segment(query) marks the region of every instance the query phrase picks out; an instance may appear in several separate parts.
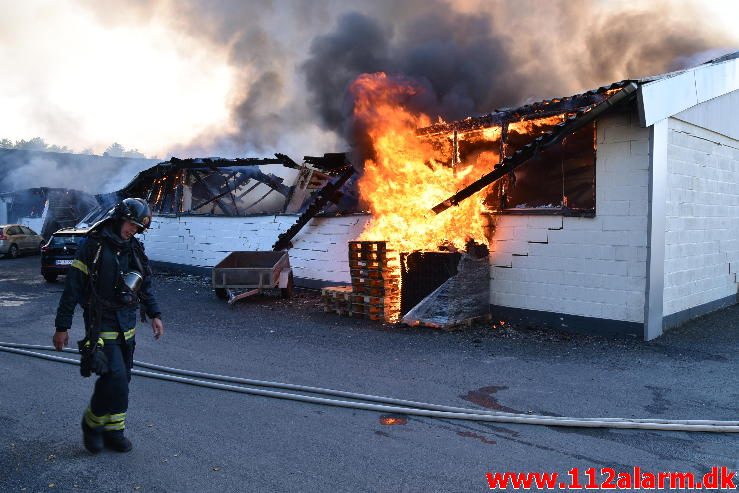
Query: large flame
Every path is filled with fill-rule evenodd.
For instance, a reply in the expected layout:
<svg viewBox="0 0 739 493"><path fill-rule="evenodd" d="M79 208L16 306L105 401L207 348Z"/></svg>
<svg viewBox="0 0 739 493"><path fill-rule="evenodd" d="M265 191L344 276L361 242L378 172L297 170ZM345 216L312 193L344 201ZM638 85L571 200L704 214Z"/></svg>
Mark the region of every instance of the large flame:
<svg viewBox="0 0 739 493"><path fill-rule="evenodd" d="M384 241L395 251L438 250L441 245L453 246L461 250L468 239L473 238L479 242L486 242L482 201L473 198L439 215L435 215L430 209L491 169L486 160L468 165L460 163L453 167L448 165L451 156L417 135L416 130L432 123L428 115L412 111L403 104L422 89L408 80L392 78L383 73L361 74L350 87L354 100L354 115L356 122L363 126L372 144L374 156L364 162L364 172L359 182L360 195L369 205L373 217L359 240Z"/></svg>

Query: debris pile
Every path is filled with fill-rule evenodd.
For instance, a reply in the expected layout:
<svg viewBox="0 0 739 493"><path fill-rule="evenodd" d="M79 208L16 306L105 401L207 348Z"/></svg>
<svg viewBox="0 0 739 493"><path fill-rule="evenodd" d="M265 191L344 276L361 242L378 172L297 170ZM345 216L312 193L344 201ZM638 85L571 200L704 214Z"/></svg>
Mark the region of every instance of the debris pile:
<svg viewBox="0 0 739 493"><path fill-rule="evenodd" d="M489 265L487 256L478 258L468 254L463 254L458 265L458 273L435 290L412 309L403 317L402 322L408 325L415 326L420 325L443 329L449 329L461 325L470 325L476 321L490 318L489 304L490 300Z"/></svg>

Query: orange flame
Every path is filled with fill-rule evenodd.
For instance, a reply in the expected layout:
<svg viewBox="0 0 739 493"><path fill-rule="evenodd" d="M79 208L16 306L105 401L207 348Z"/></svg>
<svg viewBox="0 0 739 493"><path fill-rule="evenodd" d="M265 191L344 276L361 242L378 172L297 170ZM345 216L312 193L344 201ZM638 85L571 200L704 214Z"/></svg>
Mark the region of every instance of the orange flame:
<svg viewBox="0 0 739 493"><path fill-rule="evenodd" d="M545 117L518 121L509 123L508 132L514 132L520 134L528 134L537 132L539 129L548 127L559 124L566 118L566 114L561 114L548 117Z"/></svg>
<svg viewBox="0 0 739 493"><path fill-rule="evenodd" d="M360 195L369 205L373 218L359 239L369 241L386 241L390 248L401 251L436 250L442 245L452 245L461 250L468 238L487 243L482 202L478 199L471 199L463 202L457 207L438 215L433 214L430 209L491 169L487 165L458 163L454 168L447 164L452 156L444 155L429 142L418 137L415 131L419 128L429 126L432 122L428 115L413 112L404 106L404 102L422 89L409 82L394 79L382 73L360 75L350 87L354 98L354 118L364 125L374 148L374 158L365 160L364 173L359 182Z"/></svg>

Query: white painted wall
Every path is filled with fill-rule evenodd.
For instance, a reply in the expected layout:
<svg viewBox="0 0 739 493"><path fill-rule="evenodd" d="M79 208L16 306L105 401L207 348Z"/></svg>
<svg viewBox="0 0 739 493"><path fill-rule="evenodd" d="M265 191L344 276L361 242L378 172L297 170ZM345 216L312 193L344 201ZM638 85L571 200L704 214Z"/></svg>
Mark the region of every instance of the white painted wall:
<svg viewBox="0 0 739 493"><path fill-rule="evenodd" d="M709 102L711 108L693 109L669 120L668 167L668 183L666 219L664 314L668 315L737 294L737 273L739 266L739 141L682 120L684 118L705 124L718 121L710 111L718 112L721 107ZM733 96L724 101L735 105L732 111L726 113L725 107L719 113L736 116L739 111L739 99ZM718 127L725 132L728 128L726 124Z"/></svg>
<svg viewBox="0 0 739 493"><path fill-rule="evenodd" d="M207 217L187 216L173 217L155 216L149 231L142 236L147 254L152 260L193 266L212 267L232 251L270 251L279 234L288 229L297 219L297 215L271 215L265 216L231 217ZM333 282L350 282L347 243L359 236L369 219L369 215L353 215L340 217L313 218L293 240L294 247L289 250L290 262L296 278Z"/></svg>
<svg viewBox="0 0 739 493"><path fill-rule="evenodd" d="M649 130L640 126L636 110L608 115L597 122L596 201L596 218L579 218L556 216L499 216L491 248L491 304L502 306L624 321L644 323L646 273L649 146Z"/></svg>

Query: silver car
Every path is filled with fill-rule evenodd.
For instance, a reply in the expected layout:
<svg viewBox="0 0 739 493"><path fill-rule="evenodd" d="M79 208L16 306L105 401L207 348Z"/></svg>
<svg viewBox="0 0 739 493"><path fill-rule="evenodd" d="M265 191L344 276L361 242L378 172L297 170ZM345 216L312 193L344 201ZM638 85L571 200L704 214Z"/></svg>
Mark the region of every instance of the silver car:
<svg viewBox="0 0 739 493"><path fill-rule="evenodd" d="M8 224L4 225L0 225L0 255L5 255L14 259L22 253L40 253L40 248L46 243L44 239L34 231L25 226L17 224Z"/></svg>

